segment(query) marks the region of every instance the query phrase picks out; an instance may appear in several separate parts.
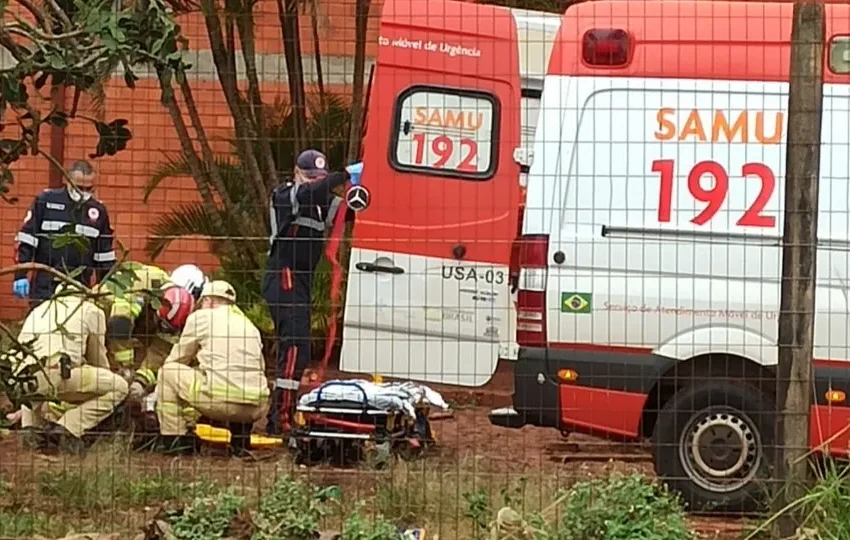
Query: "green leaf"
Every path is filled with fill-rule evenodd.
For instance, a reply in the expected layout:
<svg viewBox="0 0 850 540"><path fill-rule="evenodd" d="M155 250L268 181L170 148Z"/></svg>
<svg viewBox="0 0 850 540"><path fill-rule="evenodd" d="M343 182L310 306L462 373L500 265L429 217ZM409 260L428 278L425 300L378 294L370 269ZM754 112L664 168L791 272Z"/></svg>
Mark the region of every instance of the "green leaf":
<svg viewBox="0 0 850 540"><path fill-rule="evenodd" d="M51 247L56 250L63 249L67 247L71 247L84 254L89 248L89 240L84 236L74 232L62 232L51 237Z"/></svg>
<svg viewBox="0 0 850 540"><path fill-rule="evenodd" d="M48 116L45 120L57 127L63 128L67 127L68 123L68 115L64 112L59 111L55 111Z"/></svg>
<svg viewBox="0 0 850 540"><path fill-rule="evenodd" d="M125 69L123 77L124 77L124 81L127 87L134 89L136 88L136 82L140 79L133 72L128 69Z"/></svg>

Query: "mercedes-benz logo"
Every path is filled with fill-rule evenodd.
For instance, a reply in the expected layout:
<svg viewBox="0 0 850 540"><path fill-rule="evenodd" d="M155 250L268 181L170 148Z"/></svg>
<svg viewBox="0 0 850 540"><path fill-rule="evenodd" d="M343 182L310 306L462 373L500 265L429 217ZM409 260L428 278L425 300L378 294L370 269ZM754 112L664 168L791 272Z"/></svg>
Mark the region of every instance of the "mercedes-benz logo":
<svg viewBox="0 0 850 540"><path fill-rule="evenodd" d="M359 185L355 185L348 189L345 196L346 203L349 208L355 212L360 212L369 207L371 195L368 189Z"/></svg>

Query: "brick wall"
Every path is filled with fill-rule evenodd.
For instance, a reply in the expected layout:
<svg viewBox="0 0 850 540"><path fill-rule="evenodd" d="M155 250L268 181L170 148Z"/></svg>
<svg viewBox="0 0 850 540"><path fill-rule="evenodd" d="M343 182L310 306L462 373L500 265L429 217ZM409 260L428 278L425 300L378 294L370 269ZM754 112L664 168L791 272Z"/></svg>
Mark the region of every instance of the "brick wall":
<svg viewBox="0 0 850 540"><path fill-rule="evenodd" d="M154 79L144 78L138 82L135 90L127 89L117 77L107 89L106 118L127 117L134 135L127 149L116 156L97 159L99 178L97 197L106 203L118 238L136 260L147 260L143 250L150 226L161 213L174 205L198 200L193 180L189 178L173 180L155 192L146 205L142 200L143 188L155 167L167 152L179 152L179 145L172 123L160 101L160 94ZM210 62L206 29L199 14L182 16L183 30L195 52L192 87L208 136L218 140L217 149L226 152L227 144L221 140L232 135L232 122ZM320 6L320 39L328 91L349 93L352 70L351 56L354 48L354 0L329 0ZM288 96L281 34L275 1L261 0L255 9L257 25L256 36L264 98L269 102ZM14 251L13 239L34 196L48 185L48 166L43 159L25 158L16 164L13 194L21 200L13 207L2 203L0 215L0 250L3 254L3 266L11 262ZM176 241L156 262L168 270L180 263L193 262L212 269L217 262L209 255L207 242L199 238ZM85 159L97 144L92 125L78 119L66 130L65 161ZM11 296L11 276L2 276L0 280L0 319L18 318L27 305ZM307 83L316 80L312 57L313 45L309 16L301 16L301 34ZM381 2L373 2L369 38L369 56L374 55Z"/></svg>

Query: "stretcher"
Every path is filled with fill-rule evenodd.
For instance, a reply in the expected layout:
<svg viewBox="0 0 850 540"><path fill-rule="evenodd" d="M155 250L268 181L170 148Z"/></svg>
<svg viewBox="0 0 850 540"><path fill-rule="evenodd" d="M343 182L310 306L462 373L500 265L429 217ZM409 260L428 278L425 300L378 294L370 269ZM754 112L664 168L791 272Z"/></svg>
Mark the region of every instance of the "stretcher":
<svg viewBox="0 0 850 540"><path fill-rule="evenodd" d="M299 399L289 444L295 452L297 462L304 464L330 460L345 463L356 462L371 454L379 466L391 456L414 457L423 453L436 442L429 418L431 408L449 409L441 396L429 388L413 383L382 383L363 380L333 380L325 382Z"/></svg>

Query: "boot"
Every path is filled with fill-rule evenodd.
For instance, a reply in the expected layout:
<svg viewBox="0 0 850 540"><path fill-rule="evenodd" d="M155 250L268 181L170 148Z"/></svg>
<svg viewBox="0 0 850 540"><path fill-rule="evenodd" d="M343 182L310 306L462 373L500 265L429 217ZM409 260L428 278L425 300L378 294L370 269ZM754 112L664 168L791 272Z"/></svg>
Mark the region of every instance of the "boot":
<svg viewBox="0 0 850 540"><path fill-rule="evenodd" d="M245 457L250 456L250 439L253 426L249 423L231 422L229 426L231 434L230 450L232 455L236 457Z"/></svg>
<svg viewBox="0 0 850 540"><path fill-rule="evenodd" d="M84 440L75 436L69 432L61 425L54 423L50 423L45 431L48 442L55 445L60 451L75 455L81 455L85 453L88 446Z"/></svg>
<svg viewBox="0 0 850 540"><path fill-rule="evenodd" d="M28 426L21 429L21 440L23 448L29 450L42 450L48 447L48 440L44 431L33 426Z"/></svg>
<svg viewBox="0 0 850 540"><path fill-rule="evenodd" d="M166 455L174 456L185 455L192 455L197 454L200 449L200 442L193 434L188 433L184 435L174 436L160 436L157 447L158 451Z"/></svg>

